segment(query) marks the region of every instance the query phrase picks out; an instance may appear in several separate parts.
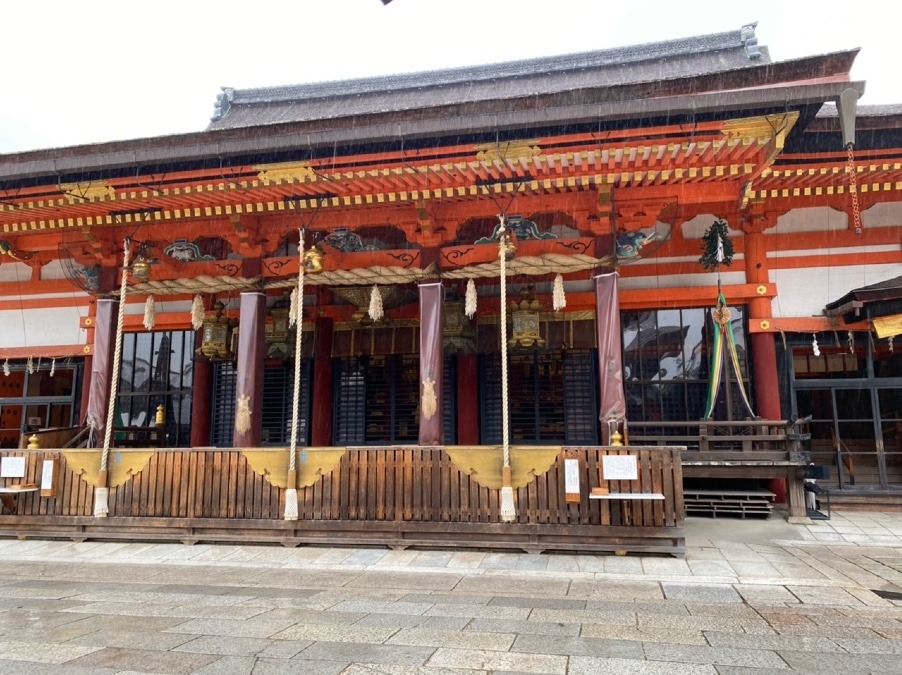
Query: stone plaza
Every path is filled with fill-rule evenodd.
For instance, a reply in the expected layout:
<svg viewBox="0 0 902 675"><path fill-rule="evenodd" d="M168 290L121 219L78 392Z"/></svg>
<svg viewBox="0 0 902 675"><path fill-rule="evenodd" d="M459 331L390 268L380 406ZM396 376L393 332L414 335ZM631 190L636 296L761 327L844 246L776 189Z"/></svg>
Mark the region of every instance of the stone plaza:
<svg viewBox="0 0 902 675"><path fill-rule="evenodd" d="M792 526L776 515L767 520L687 519L687 556L617 556L470 551L84 542L0 539L0 673L192 673L415 674L538 673L577 675L600 673L739 673L776 671L902 673L902 513L833 512L831 520Z"/></svg>

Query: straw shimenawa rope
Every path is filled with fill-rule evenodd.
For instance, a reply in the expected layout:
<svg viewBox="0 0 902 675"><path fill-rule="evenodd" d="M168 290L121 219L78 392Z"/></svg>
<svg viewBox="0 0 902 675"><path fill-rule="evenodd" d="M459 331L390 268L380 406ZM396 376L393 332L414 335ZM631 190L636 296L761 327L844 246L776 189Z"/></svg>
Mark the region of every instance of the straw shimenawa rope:
<svg viewBox="0 0 902 675"><path fill-rule="evenodd" d="M104 432L104 443L101 451L100 466L97 486L94 492L94 509L93 516L98 517L106 517L108 513L109 490L108 483L108 460L111 443L120 374L124 319L130 256L130 240L126 238L124 248L122 276L120 288L114 351L106 425Z"/></svg>

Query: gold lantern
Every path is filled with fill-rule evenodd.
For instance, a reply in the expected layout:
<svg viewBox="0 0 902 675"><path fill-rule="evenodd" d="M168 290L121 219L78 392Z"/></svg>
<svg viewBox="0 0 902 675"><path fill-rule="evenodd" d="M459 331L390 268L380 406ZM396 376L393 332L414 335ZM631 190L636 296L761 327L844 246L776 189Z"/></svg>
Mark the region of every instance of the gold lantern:
<svg viewBox="0 0 902 675"><path fill-rule="evenodd" d="M539 334L541 304L535 298L531 288L526 288L520 291L520 300L510 303L512 314L512 336L508 342L508 347L532 347L533 345L544 346L546 342Z"/></svg>
<svg viewBox="0 0 902 675"><path fill-rule="evenodd" d="M474 353L476 349L476 334L473 321L467 317L464 311L464 302L460 300L452 300L444 302L443 317L443 347L445 351L452 352Z"/></svg>
<svg viewBox="0 0 902 675"><path fill-rule="evenodd" d="M221 302L217 302L214 308L214 314L206 318L203 323L203 333L201 347L196 351L212 360L222 360L231 358L233 345L232 334L235 327L235 322L224 314L225 305Z"/></svg>

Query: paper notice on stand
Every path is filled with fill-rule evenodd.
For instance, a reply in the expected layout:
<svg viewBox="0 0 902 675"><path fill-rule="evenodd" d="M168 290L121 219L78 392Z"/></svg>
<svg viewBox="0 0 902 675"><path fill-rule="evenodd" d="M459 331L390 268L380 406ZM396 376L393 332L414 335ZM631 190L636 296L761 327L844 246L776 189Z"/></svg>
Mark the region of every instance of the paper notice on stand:
<svg viewBox="0 0 902 675"><path fill-rule="evenodd" d="M616 480L638 480L638 467L637 456L633 455L607 455L602 457L602 463L603 477L605 481Z"/></svg>
<svg viewBox="0 0 902 675"><path fill-rule="evenodd" d="M580 502L580 482L579 459L571 458L573 459L564 459L565 496L567 502Z"/></svg>

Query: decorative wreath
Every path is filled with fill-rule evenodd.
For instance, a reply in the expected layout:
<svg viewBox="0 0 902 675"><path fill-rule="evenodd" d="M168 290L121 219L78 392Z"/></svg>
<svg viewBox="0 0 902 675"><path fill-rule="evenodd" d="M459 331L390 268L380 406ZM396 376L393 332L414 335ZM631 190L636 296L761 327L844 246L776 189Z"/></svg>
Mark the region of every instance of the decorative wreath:
<svg viewBox="0 0 902 675"><path fill-rule="evenodd" d="M728 226L726 221L718 218L705 232L702 237L702 255L698 260L705 271L714 271L721 265L730 266L734 255L734 249L728 235ZM719 243L722 248L720 259L718 255Z"/></svg>

